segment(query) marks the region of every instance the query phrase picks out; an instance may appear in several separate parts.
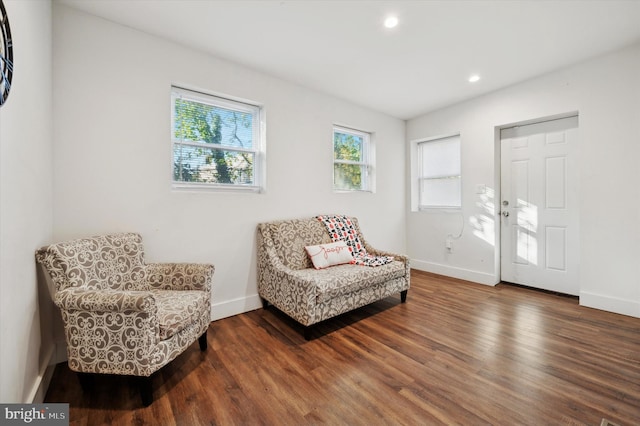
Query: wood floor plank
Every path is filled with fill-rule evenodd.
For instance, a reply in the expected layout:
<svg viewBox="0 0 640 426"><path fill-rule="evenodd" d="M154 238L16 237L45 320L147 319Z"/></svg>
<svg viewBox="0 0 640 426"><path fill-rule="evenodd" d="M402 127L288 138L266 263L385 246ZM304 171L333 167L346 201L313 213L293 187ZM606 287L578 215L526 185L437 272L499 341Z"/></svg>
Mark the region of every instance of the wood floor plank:
<svg viewBox="0 0 640 426"><path fill-rule="evenodd" d="M319 425L438 425L516 424L521 425L599 425L603 417L622 426L640 425L640 319L580 307L576 298L505 284L485 286L414 270L407 303L401 304L397 295L319 324L309 342L304 339L301 326L274 308L262 309L213 322L208 331L209 349L203 354L196 343L153 377L154 404L142 408L135 383L126 377L97 377L93 388L84 394L74 373L64 363L57 366L45 401L70 403L71 425Z"/></svg>

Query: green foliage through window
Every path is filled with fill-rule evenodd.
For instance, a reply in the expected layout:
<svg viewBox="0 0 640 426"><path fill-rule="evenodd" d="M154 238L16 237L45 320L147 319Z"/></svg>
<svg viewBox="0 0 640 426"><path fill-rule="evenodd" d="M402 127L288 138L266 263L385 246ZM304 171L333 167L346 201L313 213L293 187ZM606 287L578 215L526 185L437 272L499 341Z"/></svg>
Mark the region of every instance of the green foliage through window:
<svg viewBox="0 0 640 426"><path fill-rule="evenodd" d="M173 88L172 99L173 179L176 183L212 184L232 186L256 186L256 160L259 135L259 108L254 106L185 90Z"/></svg>
<svg viewBox="0 0 640 426"><path fill-rule="evenodd" d="M333 136L334 166L334 190L370 190L369 177L369 134L335 126Z"/></svg>

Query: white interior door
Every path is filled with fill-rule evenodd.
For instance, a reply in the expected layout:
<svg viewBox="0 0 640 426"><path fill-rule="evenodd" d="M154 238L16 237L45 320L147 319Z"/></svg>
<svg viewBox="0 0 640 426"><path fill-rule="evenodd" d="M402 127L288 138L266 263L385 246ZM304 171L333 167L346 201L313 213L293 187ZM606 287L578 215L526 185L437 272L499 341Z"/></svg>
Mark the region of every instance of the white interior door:
<svg viewBox="0 0 640 426"><path fill-rule="evenodd" d="M501 130L501 280L573 295L579 294L578 269L579 242L577 200L577 174L574 151L578 142L578 116L519 126Z"/></svg>

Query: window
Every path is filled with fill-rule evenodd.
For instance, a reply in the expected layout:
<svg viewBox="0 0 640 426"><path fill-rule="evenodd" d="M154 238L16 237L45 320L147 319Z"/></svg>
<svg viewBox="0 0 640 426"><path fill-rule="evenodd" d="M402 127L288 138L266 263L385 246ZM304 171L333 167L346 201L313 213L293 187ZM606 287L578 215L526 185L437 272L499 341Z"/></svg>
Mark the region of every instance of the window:
<svg viewBox="0 0 640 426"><path fill-rule="evenodd" d="M171 100L172 104L173 187L233 189L259 191L263 184L264 154L262 150L261 119L261 107L179 88L173 87Z"/></svg>
<svg viewBox="0 0 640 426"><path fill-rule="evenodd" d="M370 134L363 132L334 125L333 133L334 169L333 177L334 185L334 190L343 191L373 191L372 162L372 151L370 143Z"/></svg>
<svg viewBox="0 0 640 426"><path fill-rule="evenodd" d="M418 209L432 208L461 207L461 170L460 135L419 141L417 145L418 173Z"/></svg>

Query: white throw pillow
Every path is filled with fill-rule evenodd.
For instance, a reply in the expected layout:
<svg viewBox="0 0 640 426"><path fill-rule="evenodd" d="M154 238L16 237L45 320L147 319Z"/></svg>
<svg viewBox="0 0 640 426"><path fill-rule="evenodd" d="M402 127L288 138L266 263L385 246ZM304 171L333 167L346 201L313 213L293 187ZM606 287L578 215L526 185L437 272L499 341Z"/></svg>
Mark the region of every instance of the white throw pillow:
<svg viewBox="0 0 640 426"><path fill-rule="evenodd" d="M305 249L312 261L315 269L322 269L331 266L342 264L355 263L355 260L351 253L351 252L345 241L340 241L332 243L310 246L306 246Z"/></svg>

